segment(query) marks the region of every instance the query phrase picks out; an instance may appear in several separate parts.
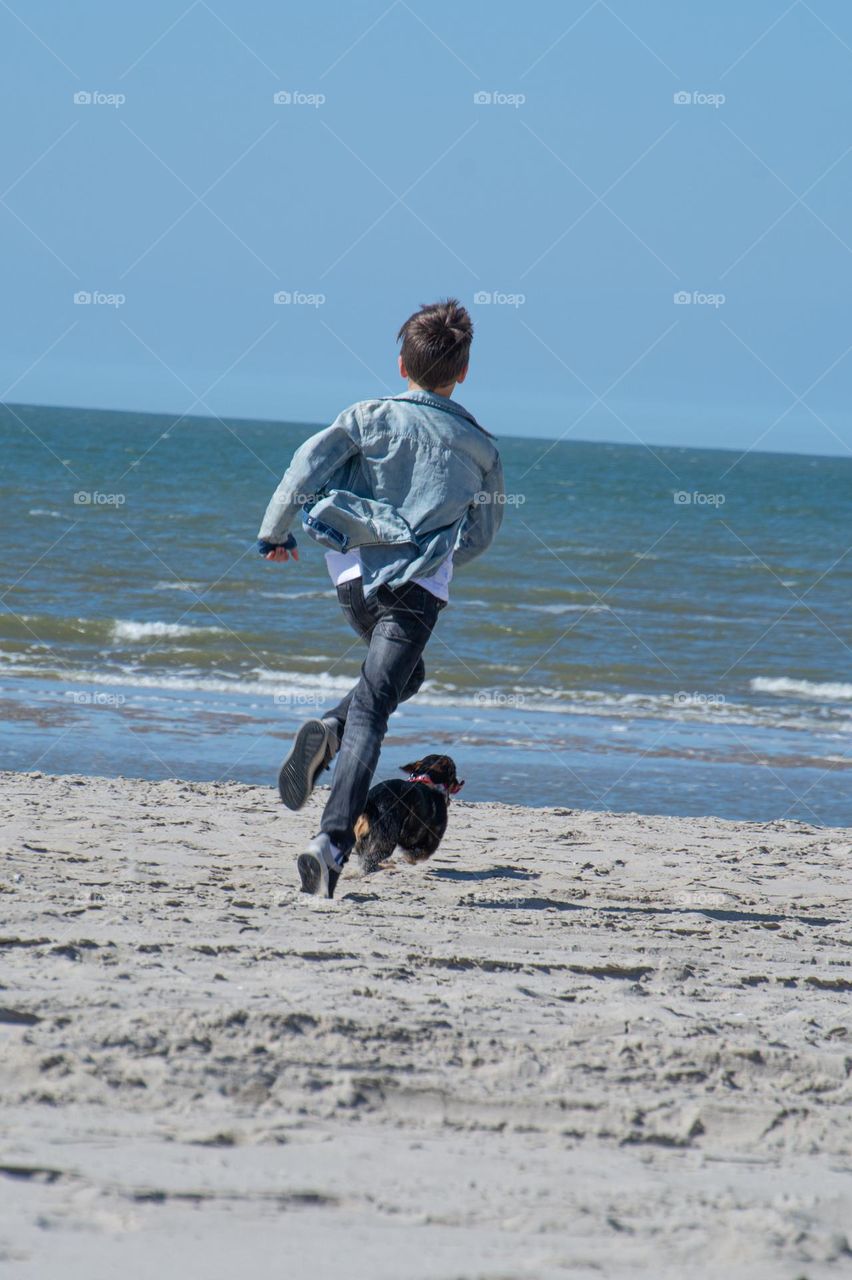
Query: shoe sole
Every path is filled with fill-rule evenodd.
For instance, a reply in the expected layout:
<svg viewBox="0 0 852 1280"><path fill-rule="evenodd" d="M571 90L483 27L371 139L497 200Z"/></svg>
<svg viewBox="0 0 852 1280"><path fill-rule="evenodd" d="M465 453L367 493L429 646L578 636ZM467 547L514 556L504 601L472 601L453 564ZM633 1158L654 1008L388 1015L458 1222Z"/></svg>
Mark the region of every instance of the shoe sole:
<svg viewBox="0 0 852 1280"><path fill-rule="evenodd" d="M297 859L297 868L301 883L301 892L312 895L331 899L340 873L327 867L312 853L302 853Z"/></svg>
<svg viewBox="0 0 852 1280"><path fill-rule="evenodd" d="M294 811L301 809L310 797L316 777L324 760L328 743L328 729L319 719L305 722L298 732L292 748L279 770L278 785L280 797L285 806Z"/></svg>

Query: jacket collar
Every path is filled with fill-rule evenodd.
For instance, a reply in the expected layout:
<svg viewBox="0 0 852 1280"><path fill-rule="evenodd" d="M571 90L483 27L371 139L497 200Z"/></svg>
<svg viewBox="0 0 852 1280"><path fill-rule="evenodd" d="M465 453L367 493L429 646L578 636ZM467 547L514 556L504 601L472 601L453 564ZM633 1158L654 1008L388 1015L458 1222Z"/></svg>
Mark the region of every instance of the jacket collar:
<svg viewBox="0 0 852 1280"><path fill-rule="evenodd" d="M434 392L422 390L410 390L396 396L382 397L382 399L400 402L409 402L427 405L450 413L463 418L467 420L490 439L496 438L476 421L473 415L459 403L451 398L442 396Z"/></svg>

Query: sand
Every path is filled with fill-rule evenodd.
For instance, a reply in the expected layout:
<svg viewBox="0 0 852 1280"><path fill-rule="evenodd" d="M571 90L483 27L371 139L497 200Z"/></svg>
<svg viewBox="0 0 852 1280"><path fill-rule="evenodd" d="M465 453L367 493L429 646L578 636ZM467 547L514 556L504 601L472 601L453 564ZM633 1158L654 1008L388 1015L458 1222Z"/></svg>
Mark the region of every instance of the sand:
<svg viewBox="0 0 852 1280"><path fill-rule="evenodd" d="M825 1277L852 1273L852 832L787 822L756 824L454 802L446 841L429 864L345 877L332 904L297 894L292 856L316 826L320 795L297 817L285 813L272 790L255 786L2 774L3 856L0 872L0 1095L2 1102L0 1269L20 1280L167 1280L183 1276L371 1280L500 1280L561 1277Z"/></svg>

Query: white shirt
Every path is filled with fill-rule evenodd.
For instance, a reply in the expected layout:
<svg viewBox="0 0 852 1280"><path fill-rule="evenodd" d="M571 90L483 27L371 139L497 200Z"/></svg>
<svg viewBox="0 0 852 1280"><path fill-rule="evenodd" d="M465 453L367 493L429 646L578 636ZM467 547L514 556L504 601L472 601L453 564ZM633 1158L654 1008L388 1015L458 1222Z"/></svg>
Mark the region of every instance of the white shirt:
<svg viewBox="0 0 852 1280"><path fill-rule="evenodd" d="M334 586L363 576L359 549L343 553L331 551L326 552L326 564ZM453 558L451 553L429 577L411 579L444 602L449 600L449 584L453 575Z"/></svg>

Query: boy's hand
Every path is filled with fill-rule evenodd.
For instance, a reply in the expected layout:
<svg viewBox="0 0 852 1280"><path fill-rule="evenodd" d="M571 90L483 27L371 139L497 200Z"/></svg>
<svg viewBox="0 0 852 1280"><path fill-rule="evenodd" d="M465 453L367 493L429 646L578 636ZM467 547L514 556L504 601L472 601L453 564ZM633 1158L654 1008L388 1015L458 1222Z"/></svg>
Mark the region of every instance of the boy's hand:
<svg viewBox="0 0 852 1280"><path fill-rule="evenodd" d="M296 539L292 534L288 534L283 544L274 544L262 539L258 539L258 550L264 559L278 563L288 560L292 556L293 560L298 560L298 556Z"/></svg>
<svg viewBox="0 0 852 1280"><path fill-rule="evenodd" d="M295 548L289 551L283 547L278 547L264 555L264 559L278 563L286 561L291 558L295 560L299 560L298 552Z"/></svg>

